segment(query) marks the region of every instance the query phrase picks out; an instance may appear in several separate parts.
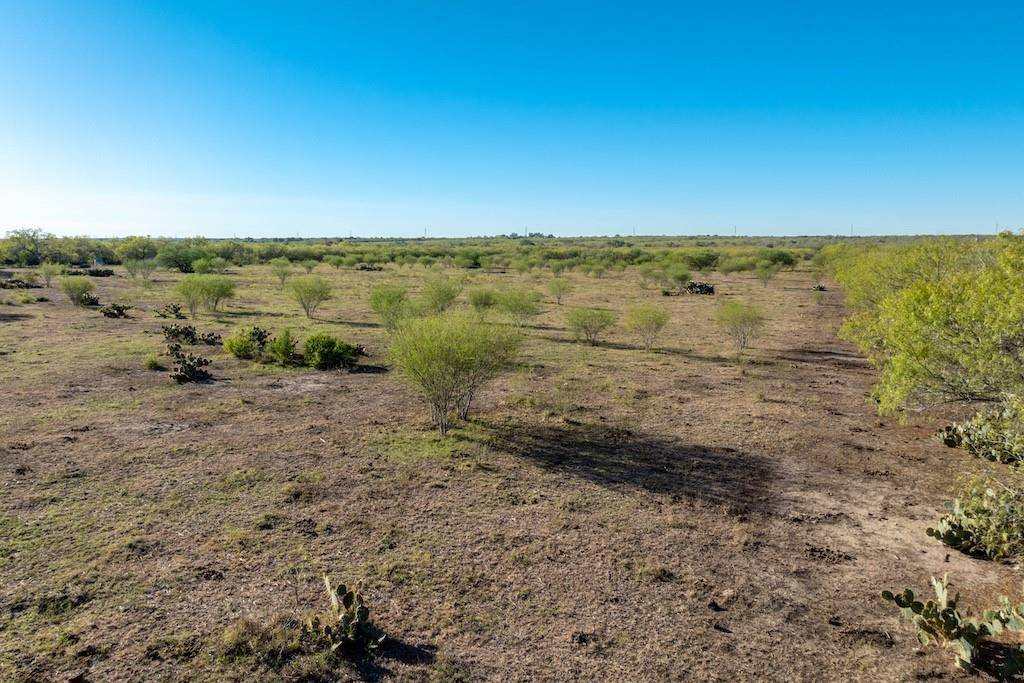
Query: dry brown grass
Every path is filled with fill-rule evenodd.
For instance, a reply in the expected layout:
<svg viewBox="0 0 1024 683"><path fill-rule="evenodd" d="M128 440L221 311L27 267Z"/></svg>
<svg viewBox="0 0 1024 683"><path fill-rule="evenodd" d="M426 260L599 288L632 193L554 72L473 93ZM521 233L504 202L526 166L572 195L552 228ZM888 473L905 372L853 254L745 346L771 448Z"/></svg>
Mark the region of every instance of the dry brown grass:
<svg viewBox="0 0 1024 683"><path fill-rule="evenodd" d="M216 657L221 632L241 617L263 618L320 607L319 572L343 579L364 578L376 622L394 638L379 658L341 670L340 677L496 680L906 680L923 671L950 675L941 652L911 657L913 637L877 596L879 589L923 584L929 574L943 571L991 592L1015 588L1010 571L954 556L923 535L945 493L942 482L958 457L934 444L929 425L901 427L875 417L865 399L873 373L833 332L843 313L836 291L816 303L809 274L789 272L764 287L754 278L715 276L716 297L662 297L629 273L595 279L571 274L575 289L562 307L547 299L529 328L523 366L486 391L474 421L445 440L432 434L422 402L391 373L327 373L254 364L212 349L214 382L176 387L163 373L144 370L143 359L163 346L153 311L172 299L173 276L161 274L152 290L133 289L126 277L96 280L101 301L127 300L139 307L126 322L72 307L51 289L52 302L1 307L0 316L0 477L0 679L49 680L275 680L271 671ZM235 270L240 295L219 314L200 316L199 327L224 332L236 325L289 326L301 337L320 329L367 347L373 366L385 367L386 336L366 304L370 287L387 281L418 290L425 276L421 268L358 272L317 269L336 284L336 295L309 321L261 266ZM568 305L625 309L642 301L665 306L673 316L651 354L619 326L594 348L574 343L562 317ZM715 301L723 297L749 300L764 309L769 320L743 368L730 359L729 341L714 325ZM474 283L544 289L545 275L473 274Z"/></svg>

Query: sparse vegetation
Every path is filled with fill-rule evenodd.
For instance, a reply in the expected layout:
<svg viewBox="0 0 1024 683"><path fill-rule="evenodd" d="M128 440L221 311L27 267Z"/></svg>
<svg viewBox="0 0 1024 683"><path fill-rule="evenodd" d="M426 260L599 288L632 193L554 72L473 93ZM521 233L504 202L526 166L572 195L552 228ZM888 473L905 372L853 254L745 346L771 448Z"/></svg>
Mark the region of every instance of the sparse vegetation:
<svg viewBox="0 0 1024 683"><path fill-rule="evenodd" d="M398 287L377 287L372 290L369 303L371 308L380 319L383 326L389 330L394 330L400 320L408 314L410 309L410 303L405 289Z"/></svg>

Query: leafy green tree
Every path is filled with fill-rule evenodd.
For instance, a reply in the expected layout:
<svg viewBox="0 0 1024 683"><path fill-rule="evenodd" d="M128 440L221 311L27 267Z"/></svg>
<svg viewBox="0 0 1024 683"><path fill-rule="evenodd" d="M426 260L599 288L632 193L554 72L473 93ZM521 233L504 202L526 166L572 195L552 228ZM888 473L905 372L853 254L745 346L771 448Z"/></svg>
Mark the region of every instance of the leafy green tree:
<svg viewBox="0 0 1024 683"><path fill-rule="evenodd" d="M664 310L654 305L639 305L631 308L627 313L624 323L626 329L639 335L646 350L650 351L657 337L667 324L669 320L669 314Z"/></svg>
<svg viewBox="0 0 1024 683"><path fill-rule="evenodd" d="M316 311L322 303L330 299L332 295L331 283L321 276L307 275L292 279L288 284L287 289L289 294L302 308L308 318L312 318Z"/></svg>
<svg viewBox="0 0 1024 683"><path fill-rule="evenodd" d="M410 313L410 303L405 289L401 287L383 286L372 289L369 302L371 308L381 320L382 325L389 330L394 330L400 320Z"/></svg>
<svg viewBox="0 0 1024 683"><path fill-rule="evenodd" d="M156 242L150 238L138 236L131 236L120 240L116 248L116 252L123 263L129 260L140 261L156 258L159 248Z"/></svg>

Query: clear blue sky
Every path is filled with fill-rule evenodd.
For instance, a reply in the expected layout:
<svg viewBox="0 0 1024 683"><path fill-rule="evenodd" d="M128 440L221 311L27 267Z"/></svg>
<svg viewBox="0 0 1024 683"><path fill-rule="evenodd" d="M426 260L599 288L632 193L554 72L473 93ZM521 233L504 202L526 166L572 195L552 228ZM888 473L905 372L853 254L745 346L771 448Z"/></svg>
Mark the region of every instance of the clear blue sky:
<svg viewBox="0 0 1024 683"><path fill-rule="evenodd" d="M0 0L0 230L34 226L58 233L238 236L395 235L467 235L529 230L556 234L669 233L807 234L922 232L987 232L1024 223L1024 3L905 2L703 3L408 2L308 3Z"/></svg>

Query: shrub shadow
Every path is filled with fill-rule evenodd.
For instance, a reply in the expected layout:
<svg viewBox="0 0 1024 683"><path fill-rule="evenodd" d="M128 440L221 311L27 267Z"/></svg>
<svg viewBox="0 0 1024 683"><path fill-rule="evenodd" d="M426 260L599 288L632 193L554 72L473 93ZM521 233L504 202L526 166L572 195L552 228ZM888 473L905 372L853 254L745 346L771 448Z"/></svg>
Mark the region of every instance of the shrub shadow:
<svg viewBox="0 0 1024 683"><path fill-rule="evenodd" d="M35 316L27 314L15 313L0 313L0 322L13 322L31 319Z"/></svg>
<svg viewBox="0 0 1024 683"><path fill-rule="evenodd" d="M663 436L639 433L632 430L593 424L534 425L478 423L486 429L489 449L516 455L552 472L578 477L605 487L620 490L639 490L671 496L675 499L700 501L726 505L741 511L769 513L774 505L769 486L776 476L773 462L763 456L727 448L716 448L684 443Z"/></svg>

